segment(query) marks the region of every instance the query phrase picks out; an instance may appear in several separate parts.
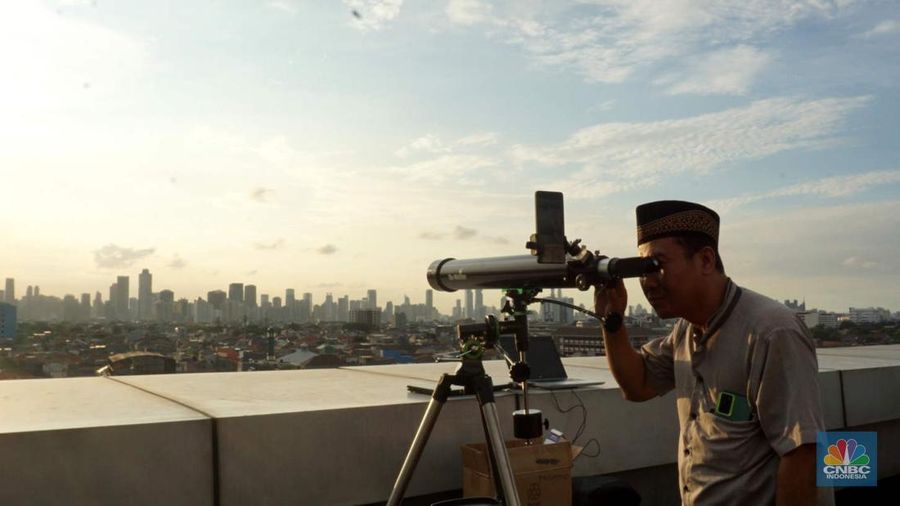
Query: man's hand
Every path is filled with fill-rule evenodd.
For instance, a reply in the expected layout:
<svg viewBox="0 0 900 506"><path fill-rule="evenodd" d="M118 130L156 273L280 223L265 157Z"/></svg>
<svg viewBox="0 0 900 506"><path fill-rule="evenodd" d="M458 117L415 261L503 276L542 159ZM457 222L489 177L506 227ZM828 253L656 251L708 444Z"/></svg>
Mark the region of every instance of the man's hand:
<svg viewBox="0 0 900 506"><path fill-rule="evenodd" d="M601 287L599 286L595 287L594 302L595 312L601 316L606 315L612 312L618 312L624 316L625 310L627 307L627 291L622 280L618 278L616 281L608 285Z"/></svg>
<svg viewBox="0 0 900 506"><path fill-rule="evenodd" d="M816 445L812 443L802 445L787 453L781 457L777 475L776 500L776 505L781 506L792 505L815 505L817 500L816 477L815 479L816 467L815 461L816 455Z"/></svg>
<svg viewBox="0 0 900 506"><path fill-rule="evenodd" d="M610 369L620 387L625 398L634 401L642 401L655 397L656 393L646 385L643 358L630 344L626 327L624 325L614 332L608 334L604 328L603 333L605 352ZM621 279L607 287L595 287L595 312L602 316L615 311L623 315L627 305L627 292Z"/></svg>

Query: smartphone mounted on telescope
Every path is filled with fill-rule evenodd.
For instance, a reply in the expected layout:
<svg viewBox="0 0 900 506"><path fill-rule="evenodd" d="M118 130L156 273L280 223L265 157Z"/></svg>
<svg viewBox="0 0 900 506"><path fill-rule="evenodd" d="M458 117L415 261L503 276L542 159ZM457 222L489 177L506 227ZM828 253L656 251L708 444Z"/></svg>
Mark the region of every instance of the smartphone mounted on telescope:
<svg viewBox="0 0 900 506"><path fill-rule="evenodd" d="M536 233L531 235L530 241L526 242L526 247L531 250L531 254L536 257L539 264L565 264L567 259L568 243L565 236L563 194L559 192L536 191L535 199Z"/></svg>

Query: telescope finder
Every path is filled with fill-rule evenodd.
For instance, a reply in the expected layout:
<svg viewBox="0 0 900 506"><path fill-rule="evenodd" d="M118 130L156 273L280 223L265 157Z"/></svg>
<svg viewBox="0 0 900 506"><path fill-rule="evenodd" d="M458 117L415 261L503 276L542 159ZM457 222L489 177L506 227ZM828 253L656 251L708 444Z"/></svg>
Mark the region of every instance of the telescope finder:
<svg viewBox="0 0 900 506"><path fill-rule="evenodd" d="M565 237L563 196L562 192L535 191L536 234L532 236L527 246L538 259L538 263L545 264L562 264L566 262L567 242Z"/></svg>

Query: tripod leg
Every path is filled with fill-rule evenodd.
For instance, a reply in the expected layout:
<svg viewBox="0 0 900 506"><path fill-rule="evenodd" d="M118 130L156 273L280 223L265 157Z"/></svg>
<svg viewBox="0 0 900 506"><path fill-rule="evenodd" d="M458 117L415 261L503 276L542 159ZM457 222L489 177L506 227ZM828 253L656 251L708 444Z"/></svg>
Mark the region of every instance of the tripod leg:
<svg viewBox="0 0 900 506"><path fill-rule="evenodd" d="M451 384L450 378L445 374L438 383L407 454L386 505L391 506L398 506L403 497L427 442L434 427L444 403L449 395Z"/></svg>
<svg viewBox="0 0 900 506"><path fill-rule="evenodd" d="M510 460L500 428L499 420L494 402L484 402L481 407L486 423L486 427L489 437L488 443L491 445L496 461L496 467L498 471L506 506L520 506L520 502L517 490Z"/></svg>

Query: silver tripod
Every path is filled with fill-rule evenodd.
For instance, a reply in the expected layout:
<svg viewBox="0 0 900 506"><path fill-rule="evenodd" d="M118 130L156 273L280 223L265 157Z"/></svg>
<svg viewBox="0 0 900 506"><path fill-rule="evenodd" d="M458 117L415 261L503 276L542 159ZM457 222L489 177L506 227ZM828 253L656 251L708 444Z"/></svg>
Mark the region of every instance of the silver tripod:
<svg viewBox="0 0 900 506"><path fill-rule="evenodd" d="M390 496L386 504L390 506L399 506L444 404L450 394L452 385L464 386L466 394L475 394L481 410L481 417L487 445L498 503L510 506L521 506L508 454L501 431L495 403L492 380L485 372L480 358L474 359L464 357L462 362L454 374L443 374L437 385L399 473Z"/></svg>

